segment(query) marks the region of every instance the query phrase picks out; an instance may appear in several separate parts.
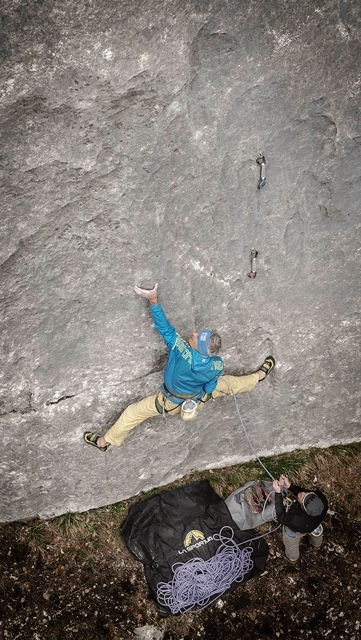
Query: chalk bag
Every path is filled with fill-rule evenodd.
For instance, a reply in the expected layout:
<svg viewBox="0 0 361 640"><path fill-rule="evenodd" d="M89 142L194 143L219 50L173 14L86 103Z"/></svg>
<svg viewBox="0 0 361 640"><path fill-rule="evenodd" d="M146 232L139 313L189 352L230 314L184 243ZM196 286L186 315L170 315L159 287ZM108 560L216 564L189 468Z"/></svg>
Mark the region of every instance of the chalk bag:
<svg viewBox="0 0 361 640"><path fill-rule="evenodd" d="M186 421L192 420L197 417L198 411L197 404L194 400L190 399L187 399L182 403L181 408L181 418Z"/></svg>

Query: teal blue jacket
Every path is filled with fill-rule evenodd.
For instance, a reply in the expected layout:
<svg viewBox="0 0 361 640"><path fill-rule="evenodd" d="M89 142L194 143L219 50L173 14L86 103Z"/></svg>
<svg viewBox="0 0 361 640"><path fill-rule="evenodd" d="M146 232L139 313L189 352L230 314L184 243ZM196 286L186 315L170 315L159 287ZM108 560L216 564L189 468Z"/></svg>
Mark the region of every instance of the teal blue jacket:
<svg viewBox="0 0 361 640"><path fill-rule="evenodd" d="M160 334L169 350L168 358L164 372L164 381L165 385L162 389L163 393L173 402L180 404L181 400L176 395L196 396L195 400L199 399L206 393L211 394L216 387L218 379L224 368L223 361L220 356L204 356L194 349L184 340L177 333L175 329L168 321L160 304L150 306L155 328Z"/></svg>

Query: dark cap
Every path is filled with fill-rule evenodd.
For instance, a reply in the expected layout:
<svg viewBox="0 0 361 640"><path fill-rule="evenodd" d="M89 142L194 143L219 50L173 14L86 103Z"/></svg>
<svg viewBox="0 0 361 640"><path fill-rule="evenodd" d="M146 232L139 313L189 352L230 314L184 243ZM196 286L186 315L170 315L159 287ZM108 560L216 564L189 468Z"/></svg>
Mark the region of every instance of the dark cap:
<svg viewBox="0 0 361 640"><path fill-rule="evenodd" d="M308 492L305 496L302 502L304 508L307 513L312 516L320 516L324 508L324 505L320 498L313 492Z"/></svg>

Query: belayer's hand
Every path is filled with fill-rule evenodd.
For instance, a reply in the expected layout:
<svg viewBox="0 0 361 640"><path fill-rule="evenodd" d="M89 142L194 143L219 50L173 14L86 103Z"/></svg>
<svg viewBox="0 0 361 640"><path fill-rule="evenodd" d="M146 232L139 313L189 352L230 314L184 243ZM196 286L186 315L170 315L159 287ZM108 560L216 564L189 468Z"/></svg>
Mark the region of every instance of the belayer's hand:
<svg viewBox="0 0 361 640"><path fill-rule="evenodd" d="M280 493L281 491L281 487L279 481L275 479L273 482L273 487L276 493Z"/></svg>
<svg viewBox="0 0 361 640"><path fill-rule="evenodd" d="M287 477L283 474L281 474L279 480L281 485L282 484L287 490L290 486L290 482Z"/></svg>
<svg viewBox="0 0 361 640"><path fill-rule="evenodd" d="M153 305L157 304L158 300L157 295L158 287L158 283L156 283L153 289L149 290L147 289L143 289L137 286L134 286L134 290L136 294L148 300L151 305Z"/></svg>

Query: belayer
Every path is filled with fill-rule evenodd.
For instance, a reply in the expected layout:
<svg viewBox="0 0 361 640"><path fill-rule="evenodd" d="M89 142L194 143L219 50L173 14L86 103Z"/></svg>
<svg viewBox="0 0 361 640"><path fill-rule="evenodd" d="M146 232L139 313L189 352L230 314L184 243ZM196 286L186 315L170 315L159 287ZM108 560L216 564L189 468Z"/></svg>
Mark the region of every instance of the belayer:
<svg viewBox="0 0 361 640"><path fill-rule="evenodd" d="M328 510L328 503L325 495L320 491L312 491L290 483L286 476L281 475L279 480L273 480L273 487L275 491L275 500L276 518L279 524L283 524L283 541L285 548L285 555L290 562L296 562L299 558L299 547L301 539L307 535L311 546L319 548L323 541L323 529L320 523L323 521ZM282 492L283 488L287 494L288 489L296 498L288 509L285 507Z"/></svg>
<svg viewBox="0 0 361 640"><path fill-rule="evenodd" d="M150 290L134 287L135 292L148 300L155 327L162 337L169 350L168 358L164 372L164 382L156 393L128 406L115 423L103 436L90 432L84 434L85 442L105 452L111 444L117 446L121 444L132 429L149 418L166 414L173 415L181 413L183 418L187 420L187 405L191 404L191 417L195 417L197 410L202 408L205 402L210 399L250 391L271 372L275 365L275 359L269 355L254 374L239 376L221 375L224 367L223 360L218 354L221 347L221 338L217 332L206 329L193 333L186 341L182 339L167 319L161 306L158 302L158 283Z"/></svg>

